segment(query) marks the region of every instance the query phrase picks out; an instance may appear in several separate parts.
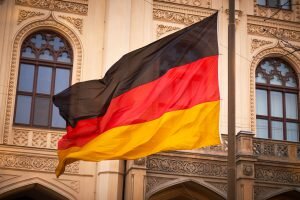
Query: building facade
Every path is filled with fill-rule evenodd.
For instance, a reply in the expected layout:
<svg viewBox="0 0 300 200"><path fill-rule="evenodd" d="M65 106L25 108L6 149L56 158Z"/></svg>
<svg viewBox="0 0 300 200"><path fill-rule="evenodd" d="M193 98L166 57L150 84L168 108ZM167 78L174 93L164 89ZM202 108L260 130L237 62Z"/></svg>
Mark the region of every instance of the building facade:
<svg viewBox="0 0 300 200"><path fill-rule="evenodd" d="M188 199L226 199L227 185L227 139L228 69L227 51L228 0L0 0L0 199L60 199L135 200L146 199L155 200ZM64 124L56 108L52 106L51 97L58 92L76 82L101 78L113 63L126 53L143 46L205 18L219 11L218 33L219 37L219 78L221 98L220 129L222 136L222 145L187 151L164 152L131 161L106 161L95 163L81 161L70 164L63 175L57 179L53 173L57 164L56 149L57 141L64 133ZM236 115L237 149L237 185L238 199L300 199L300 154L299 131L300 23L300 0L236 0Z"/></svg>

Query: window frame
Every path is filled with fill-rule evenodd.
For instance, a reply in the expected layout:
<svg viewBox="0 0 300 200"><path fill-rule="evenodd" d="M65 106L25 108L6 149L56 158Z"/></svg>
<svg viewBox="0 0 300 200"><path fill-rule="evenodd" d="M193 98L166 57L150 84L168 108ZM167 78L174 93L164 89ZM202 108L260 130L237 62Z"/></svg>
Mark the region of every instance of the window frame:
<svg viewBox="0 0 300 200"><path fill-rule="evenodd" d="M17 126L47 129L58 130L62 130L66 128L54 127L52 125L53 105L52 98L54 94L55 86L55 81L57 69L67 69L69 72L69 78L68 83L70 87L72 82L73 64L73 50L70 44L66 38L60 34L54 31L50 30L43 30L34 32L26 37L21 46L20 51L18 74L16 89L15 103L14 110L13 125ZM70 63L67 63L59 61L51 61L40 59L38 58L39 54L38 53L40 50L35 51L36 58L22 57L22 50L29 46L27 44L31 38L38 34L52 34L58 37L64 41L68 49L65 49L61 52L67 51L70 56ZM35 104L36 98L45 98L49 99L48 121L46 126L42 125L34 125L34 118ZM29 123L20 123L16 122L17 103L19 95L26 96L31 96L31 106L30 110ZM28 64L34 66L33 81L32 92L20 91L19 90L21 64ZM51 68L51 77L50 94L37 93L37 83L39 67L46 67ZM47 48L44 48L45 51Z"/></svg>
<svg viewBox="0 0 300 200"><path fill-rule="evenodd" d="M262 73L262 70L259 69L263 62L270 61L275 61L283 63L289 68L292 70L294 75L295 75L296 87L294 88L280 85L276 85L270 84L270 78L266 79L268 83L258 83L255 81L255 91L258 90L263 90L267 92L267 115L258 115L256 112L256 120L258 119L267 120L268 128L268 139L273 139L272 134L272 121L282 122L283 126L283 140L287 142L287 123L291 122L292 123L297 123L298 125L298 143L300 140L300 119L299 96L299 82L298 77L295 71L291 65L285 61L279 58L275 58L271 57L270 58L266 58L259 62L259 63L255 71L255 79L258 77L258 73ZM298 112L297 110L298 117L297 119L293 119L289 118L286 117L286 97L285 99L286 94L296 94L297 98L297 104ZM275 117L271 115L271 92L280 92L282 95L282 117Z"/></svg>
<svg viewBox="0 0 300 200"><path fill-rule="evenodd" d="M280 0L277 0L277 2L278 6L270 6L269 0L264 0L266 1L266 5L259 4L259 3L257 0L256 3L259 7L260 6L268 8L279 9L283 10L292 11L292 2L291 0L287 0L290 2L286 5L289 5L289 8L285 8L279 5L282 5L280 4Z"/></svg>

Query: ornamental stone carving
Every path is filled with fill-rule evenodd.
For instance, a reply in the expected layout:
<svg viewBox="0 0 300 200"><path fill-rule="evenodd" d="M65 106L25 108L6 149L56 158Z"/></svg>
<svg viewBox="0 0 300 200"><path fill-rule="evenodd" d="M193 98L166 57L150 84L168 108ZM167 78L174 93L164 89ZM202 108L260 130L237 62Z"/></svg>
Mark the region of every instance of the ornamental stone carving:
<svg viewBox="0 0 300 200"><path fill-rule="evenodd" d="M53 179L61 183L70 188L76 192L79 193L80 189L80 182L79 180L75 180L61 179Z"/></svg>
<svg viewBox="0 0 300 200"><path fill-rule="evenodd" d="M160 2L164 2L176 4L186 5L190 6L197 7L211 8L211 0L156 0L154 1Z"/></svg>
<svg viewBox="0 0 300 200"><path fill-rule="evenodd" d="M82 34L83 23L83 19L79 18L70 17L68 16L64 16L60 15L59 17L69 22L70 23Z"/></svg>
<svg viewBox="0 0 300 200"><path fill-rule="evenodd" d="M299 185L300 183L300 177L299 168L298 170L294 168L275 168L268 166L256 166L255 169L255 175L256 181L262 181L278 183L283 184L295 185Z"/></svg>
<svg viewBox="0 0 300 200"><path fill-rule="evenodd" d="M170 11L165 10L153 9L153 16L155 20L165 21L167 22L171 22L179 24L190 25L197 22L201 21L204 17L203 16L187 14L183 13L176 12Z"/></svg>
<svg viewBox="0 0 300 200"><path fill-rule="evenodd" d="M252 176L253 174L253 166L251 165L243 165L243 175L248 176Z"/></svg>
<svg viewBox="0 0 300 200"><path fill-rule="evenodd" d="M175 159L171 157L161 156L155 156L157 155L153 156L147 157L147 170L154 172L161 172L169 174L184 175L202 176L206 176L226 178L227 176L227 165L222 163L223 162L211 161L206 161L195 159L178 158L177 156L176 159Z"/></svg>
<svg viewBox="0 0 300 200"><path fill-rule="evenodd" d="M135 160L134 161L135 166L136 165L143 166L146 164L146 158L140 158Z"/></svg>
<svg viewBox="0 0 300 200"><path fill-rule="evenodd" d="M207 182L218 189L224 193L226 193L228 188L228 187L227 183L215 182Z"/></svg>
<svg viewBox="0 0 300 200"><path fill-rule="evenodd" d="M265 46L269 44L272 44L272 41L262 40L256 39L252 39L251 44L251 51L252 53L257 49L263 46Z"/></svg>
<svg viewBox="0 0 300 200"><path fill-rule="evenodd" d="M147 176L146 179L146 193L147 193L153 190L163 184L170 181L175 180L175 178L171 178L159 177L151 176Z"/></svg>
<svg viewBox="0 0 300 200"><path fill-rule="evenodd" d="M260 199L266 195L267 194L273 193L272 192L277 190L281 188L272 187L268 187L259 185L255 185L254 188L254 199Z"/></svg>
<svg viewBox="0 0 300 200"><path fill-rule="evenodd" d="M1 151L0 156L0 168L22 169L37 171L39 171L54 172L56 167L58 163L58 161L56 158L52 158L33 155L10 154L7 154ZM78 174L79 172L79 162L74 162L74 163L67 165L66 168L65 172L67 173L74 174Z"/></svg>
<svg viewBox="0 0 300 200"><path fill-rule="evenodd" d="M289 10L279 10L275 8L270 8L257 5L255 5L254 10L254 15L257 16L268 18L276 19L288 21L295 21L293 20L294 16L293 11Z"/></svg>
<svg viewBox="0 0 300 200"><path fill-rule="evenodd" d="M266 37L277 38L299 42L300 40L300 31L290 30L281 28L266 26L254 24L247 24L248 32L251 35L257 35Z"/></svg>
<svg viewBox="0 0 300 200"><path fill-rule="evenodd" d="M34 11L29 11L23 10L19 10L18 20L17 23L18 25L25 20L29 19L30 18L44 15L45 14L40 12Z"/></svg>
<svg viewBox="0 0 300 200"><path fill-rule="evenodd" d="M15 0L15 4L25 6L37 8L50 10L55 11L65 12L83 15L87 15L88 9L87 1L58 0Z"/></svg>
<svg viewBox="0 0 300 200"><path fill-rule="evenodd" d="M179 30L180 29L179 27L171 26L160 24L158 26L157 24L157 29L156 34L157 32L157 38L160 38L160 36L165 34L166 33L170 32L171 31Z"/></svg>

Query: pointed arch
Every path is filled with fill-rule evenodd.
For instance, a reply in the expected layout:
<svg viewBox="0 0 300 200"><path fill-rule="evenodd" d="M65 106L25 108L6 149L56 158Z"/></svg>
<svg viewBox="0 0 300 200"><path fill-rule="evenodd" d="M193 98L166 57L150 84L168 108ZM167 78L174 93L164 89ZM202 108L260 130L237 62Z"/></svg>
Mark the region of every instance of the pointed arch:
<svg viewBox="0 0 300 200"><path fill-rule="evenodd" d="M276 191L269 194L265 196L262 200L280 200L284 199L287 200L300 199L300 188L283 188L285 189L276 190Z"/></svg>
<svg viewBox="0 0 300 200"><path fill-rule="evenodd" d="M185 197L186 200L191 199L199 200L202 199L204 200L207 199L221 200L226 199L226 194L222 192L213 186L203 181L201 181L193 179L188 179L184 178L182 179L178 179L171 181L169 181L159 186L147 194L146 197L147 200L165 200L181 198Z"/></svg>

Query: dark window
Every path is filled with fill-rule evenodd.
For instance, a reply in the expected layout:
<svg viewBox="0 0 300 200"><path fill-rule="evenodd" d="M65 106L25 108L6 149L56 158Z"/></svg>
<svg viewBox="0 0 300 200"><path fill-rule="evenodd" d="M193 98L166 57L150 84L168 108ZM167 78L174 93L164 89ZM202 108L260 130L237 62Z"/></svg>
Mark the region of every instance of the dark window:
<svg viewBox="0 0 300 200"><path fill-rule="evenodd" d="M291 0L257 0L257 4L263 6L275 8L279 8L286 9L290 10L291 8Z"/></svg>
<svg viewBox="0 0 300 200"><path fill-rule="evenodd" d="M51 31L40 31L28 36L23 43L21 49L21 55L17 88L14 124L21 125L49 128L65 128L65 121L60 117L58 109L52 104L52 96L68 87L70 85L71 79L73 56L72 50L68 42L60 35Z"/></svg>
<svg viewBox="0 0 300 200"><path fill-rule="evenodd" d="M298 83L296 74L292 68L283 60L276 58L267 58L260 62L256 70L256 133L257 137L292 141L299 141L299 125L298 90Z"/></svg>

